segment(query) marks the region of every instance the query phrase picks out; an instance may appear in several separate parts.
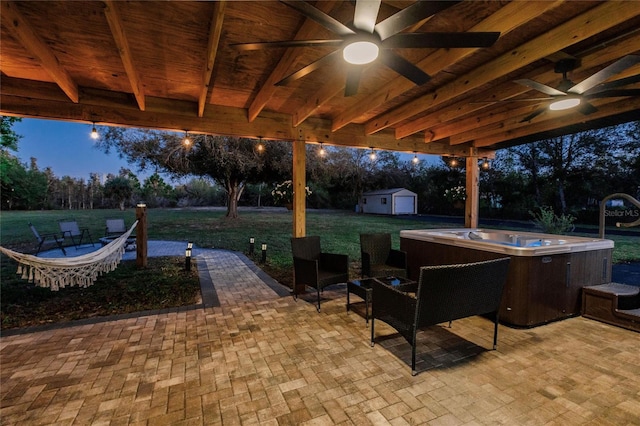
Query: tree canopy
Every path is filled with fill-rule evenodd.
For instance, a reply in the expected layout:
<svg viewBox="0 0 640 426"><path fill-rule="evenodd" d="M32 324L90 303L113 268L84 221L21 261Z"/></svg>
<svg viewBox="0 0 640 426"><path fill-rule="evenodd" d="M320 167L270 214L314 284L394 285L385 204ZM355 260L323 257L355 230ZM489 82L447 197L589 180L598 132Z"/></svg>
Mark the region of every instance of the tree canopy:
<svg viewBox="0 0 640 426"><path fill-rule="evenodd" d="M238 216L238 202L247 184L263 182L273 182L290 176L291 164L291 152L289 144L275 141L259 141L252 139L202 135L189 135L189 143L184 143L187 135L165 132L133 129L111 128L99 144L107 152L113 147L130 162L136 164L143 170L149 167L166 172L177 177L186 176L209 177L219 184L227 193L227 217L234 218ZM266 149L258 150L258 142L266 145Z"/></svg>

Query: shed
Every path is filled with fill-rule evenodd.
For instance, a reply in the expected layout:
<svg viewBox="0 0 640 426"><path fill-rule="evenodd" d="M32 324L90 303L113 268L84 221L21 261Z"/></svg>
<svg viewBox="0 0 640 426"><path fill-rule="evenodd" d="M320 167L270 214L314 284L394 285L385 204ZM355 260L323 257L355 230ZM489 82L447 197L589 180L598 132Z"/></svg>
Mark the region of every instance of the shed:
<svg viewBox="0 0 640 426"><path fill-rule="evenodd" d="M408 214L417 214L417 194L404 188L394 188L390 189L385 189L366 192L362 194L360 205L363 213L376 214L401 215Z"/></svg>

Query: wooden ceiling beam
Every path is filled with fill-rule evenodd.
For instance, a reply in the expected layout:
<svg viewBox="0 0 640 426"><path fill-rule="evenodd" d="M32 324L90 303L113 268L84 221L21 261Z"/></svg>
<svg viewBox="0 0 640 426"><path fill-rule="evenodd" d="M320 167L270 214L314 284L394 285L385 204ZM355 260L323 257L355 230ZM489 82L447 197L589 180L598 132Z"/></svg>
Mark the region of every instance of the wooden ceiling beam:
<svg viewBox="0 0 640 426"><path fill-rule="evenodd" d="M563 1L558 0L541 3L537 2L511 2L467 31L472 32L496 31L501 33L501 37L547 12L559 6ZM333 119L332 129L336 131L371 110L398 96L414 87L414 83L400 76L360 101L352 105L345 111ZM461 60L475 52L479 48L461 48L457 49L437 49L415 65L430 75L434 75L443 69Z"/></svg>
<svg viewBox="0 0 640 426"><path fill-rule="evenodd" d="M492 88L488 91L475 95L461 104L455 104L439 110L435 113L423 117L396 128L396 138L406 137L426 128L427 142L443 139L480 127L506 119L512 110L540 104L535 102L514 101L510 102L497 102L501 100L507 100L524 93L531 92L533 98L545 97L542 93L532 92L529 88L510 81L509 82ZM579 81L590 76L594 68L640 50L640 32L620 41L616 44L608 45L601 50L595 51L580 58L582 64L589 67L582 67L574 72L574 81ZM561 76L553 70L551 63L527 74L539 82L552 86L556 86ZM616 79L637 74L637 66L615 76ZM480 103L494 99L496 103ZM495 109L499 105L504 105L504 107Z"/></svg>
<svg viewBox="0 0 640 426"><path fill-rule="evenodd" d="M216 57L223 24L226 4L225 0L214 2L214 9L212 14L207 47L205 64L203 68L201 87L198 99L198 117L203 117L205 108L211 89L211 79Z"/></svg>
<svg viewBox="0 0 640 426"><path fill-rule="evenodd" d="M139 75L133 61L133 56L131 52L126 34L123 27L121 17L115 2L111 0L104 0L104 13L110 28L120 56L123 65L131 86L135 98L141 112L145 110L145 95L144 88L140 80Z"/></svg>
<svg viewBox="0 0 640 426"><path fill-rule="evenodd" d="M303 140L309 143L326 143L330 145L365 148L373 147L377 149L440 155L464 155L468 148L463 146L453 147L440 143L424 144L422 138L416 136L396 141L392 130L387 130L374 135L365 135L363 125L350 124L338 132L331 132L331 120L310 118L296 128L291 126L291 115L264 111L252 122L247 122L245 109L211 105L207 107L203 117L197 117L197 105L192 102L146 96L146 110L142 111L130 101L129 95L125 93L85 88L80 89L80 103L70 103L54 84L26 82L20 79L4 77L0 97L0 113L6 115L85 122L96 122L107 125L149 128L177 131L187 129L191 132L254 138L261 136L266 139L283 140Z"/></svg>
<svg viewBox="0 0 640 426"><path fill-rule="evenodd" d="M3 25L10 30L12 35L25 47L29 54L34 56L40 63L40 64L63 91L72 102L77 103L79 100L78 85L61 65L53 52L47 45L45 41L40 38L18 9L17 4L11 1L0 1L0 17Z"/></svg>
<svg viewBox="0 0 640 426"><path fill-rule="evenodd" d="M399 107L394 110L380 115L365 125L367 134L371 134L394 125L442 103L455 98L531 63L622 23L640 14L640 10L634 2L607 2L600 4L580 15L552 29L466 74L456 79L433 92L420 97Z"/></svg>
<svg viewBox="0 0 640 426"><path fill-rule="evenodd" d="M270 73L263 85L261 87L248 109L248 118L251 123L258 116L274 93L277 89L276 83L284 77L296 60L299 53L299 49L293 48L287 48L277 64ZM317 24L310 19L306 19L293 39L298 40L303 40L312 38L317 31ZM335 0L317 2L316 7L327 14L339 3Z"/></svg>
<svg viewBox="0 0 640 426"><path fill-rule="evenodd" d="M523 123L511 126L507 129L501 129L492 134L474 139L473 145L479 148L488 147L504 141L521 138L536 134L565 128L569 129L572 125L576 125L590 121L622 114L640 109L640 97L631 97L618 100L607 99L599 103L593 103L597 106L598 111L585 116L574 111L556 111L562 114L547 114L544 118L542 115L536 119L541 121L529 123Z"/></svg>
<svg viewBox="0 0 640 426"><path fill-rule="evenodd" d="M297 126L309 117L320 107L336 96L341 95L345 86L345 74L341 72L336 72L337 76L333 76L327 83L319 87L317 91L313 95L309 96L305 104L298 108L297 108L292 117L293 126Z"/></svg>

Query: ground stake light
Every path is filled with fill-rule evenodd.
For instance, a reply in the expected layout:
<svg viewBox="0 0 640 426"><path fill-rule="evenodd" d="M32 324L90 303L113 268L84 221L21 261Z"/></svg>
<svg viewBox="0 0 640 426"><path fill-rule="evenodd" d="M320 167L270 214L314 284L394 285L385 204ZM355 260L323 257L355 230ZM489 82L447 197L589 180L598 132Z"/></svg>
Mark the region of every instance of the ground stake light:
<svg viewBox="0 0 640 426"><path fill-rule="evenodd" d="M191 270L191 266L192 248L193 244L192 242L188 242L187 247L185 251L185 268L186 272Z"/></svg>

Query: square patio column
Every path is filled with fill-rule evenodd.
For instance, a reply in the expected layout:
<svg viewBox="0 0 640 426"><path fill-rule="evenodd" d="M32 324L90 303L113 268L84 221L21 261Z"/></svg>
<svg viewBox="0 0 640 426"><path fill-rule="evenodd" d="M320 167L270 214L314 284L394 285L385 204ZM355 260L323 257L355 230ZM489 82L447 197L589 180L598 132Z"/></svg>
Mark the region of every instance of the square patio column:
<svg viewBox="0 0 640 426"><path fill-rule="evenodd" d="M304 140L295 140L293 143L293 192L293 237L304 237L306 233L306 193L305 189L306 185L306 149Z"/></svg>
<svg viewBox="0 0 640 426"><path fill-rule="evenodd" d="M146 205L141 203L136 206L136 218L138 222L136 229L136 266L139 268L147 268L147 210Z"/></svg>
<svg viewBox="0 0 640 426"><path fill-rule="evenodd" d="M479 173L478 158L474 156L468 156L466 159L466 189L465 212L465 228L477 228L479 221Z"/></svg>

